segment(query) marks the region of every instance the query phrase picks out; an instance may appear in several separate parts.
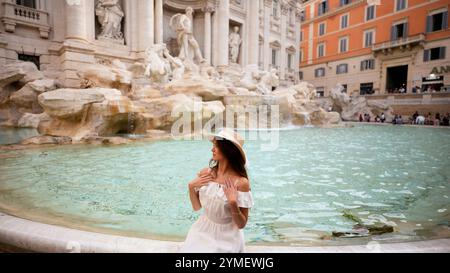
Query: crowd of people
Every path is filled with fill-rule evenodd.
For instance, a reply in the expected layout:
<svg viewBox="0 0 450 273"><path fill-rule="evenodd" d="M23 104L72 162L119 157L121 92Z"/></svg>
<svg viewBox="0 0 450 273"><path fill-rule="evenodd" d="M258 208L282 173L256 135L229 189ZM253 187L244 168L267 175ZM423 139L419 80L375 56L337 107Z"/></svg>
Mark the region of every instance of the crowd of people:
<svg viewBox="0 0 450 273"><path fill-rule="evenodd" d="M376 115L373 120L371 114L365 113L364 116L361 114L360 113L359 120L361 122L370 122L385 123L386 121L386 117L384 113L380 114L382 115Z"/></svg>
<svg viewBox="0 0 450 273"><path fill-rule="evenodd" d="M417 110L413 115L412 118L412 124L421 125L444 126L449 126L449 124L450 114L448 113L445 115L441 115L440 113L436 113L434 116L430 111L427 116L423 115L420 115Z"/></svg>
<svg viewBox="0 0 450 273"><path fill-rule="evenodd" d="M413 94L424 93L428 93L445 92L449 92L448 88L446 87L435 87L431 85L423 89L421 87L417 86L413 86L412 88L412 92ZM407 93L406 85L404 83L401 87L397 88L388 89L387 92L387 93L392 94L403 94Z"/></svg>
<svg viewBox="0 0 450 273"><path fill-rule="evenodd" d="M392 124L397 125L409 124L418 125L443 126L449 126L450 114L442 115L439 112L432 116L432 113L428 113L428 115L420 115L417 110L412 116L406 120L401 116L403 115L396 114L392 120ZM359 122L367 122L386 123L386 117L384 113L377 115L374 117L367 113L359 115Z"/></svg>
<svg viewBox="0 0 450 273"><path fill-rule="evenodd" d="M389 92L387 93L398 93L403 94L407 92L406 87L406 85L404 84L399 88L395 88L386 90Z"/></svg>

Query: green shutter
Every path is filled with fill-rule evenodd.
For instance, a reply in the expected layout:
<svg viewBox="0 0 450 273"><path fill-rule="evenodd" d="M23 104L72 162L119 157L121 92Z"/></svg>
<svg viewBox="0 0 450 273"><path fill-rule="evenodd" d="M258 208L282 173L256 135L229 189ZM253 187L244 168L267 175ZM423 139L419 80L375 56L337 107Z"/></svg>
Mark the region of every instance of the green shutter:
<svg viewBox="0 0 450 273"><path fill-rule="evenodd" d="M427 33L432 32L433 17L431 16L427 16L426 21L426 31Z"/></svg>
<svg viewBox="0 0 450 273"><path fill-rule="evenodd" d="M446 47L440 47L439 58L440 59L445 59Z"/></svg>
<svg viewBox="0 0 450 273"><path fill-rule="evenodd" d="M443 14L442 29L444 29L444 30L448 28L448 11L444 12Z"/></svg>
<svg viewBox="0 0 450 273"><path fill-rule="evenodd" d="M424 62L428 62L430 59L430 50L428 49L426 50L424 50L424 56L423 60Z"/></svg>

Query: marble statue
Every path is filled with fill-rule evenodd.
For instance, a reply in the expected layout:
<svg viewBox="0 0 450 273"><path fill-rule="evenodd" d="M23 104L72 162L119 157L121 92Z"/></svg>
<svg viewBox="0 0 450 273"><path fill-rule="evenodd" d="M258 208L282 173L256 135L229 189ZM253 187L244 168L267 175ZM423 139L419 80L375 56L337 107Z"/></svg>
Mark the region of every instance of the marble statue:
<svg viewBox="0 0 450 273"><path fill-rule="evenodd" d="M242 43L242 40L239 34L239 27L235 26L233 29L233 32L230 34L229 39L230 53L230 57L231 63L238 63L238 59L240 51L240 47Z"/></svg>
<svg viewBox="0 0 450 273"><path fill-rule="evenodd" d="M269 72L264 72L257 86L258 91L263 94L265 95L269 95L272 91L272 87L278 87L279 85L279 78L277 74L277 69L272 68Z"/></svg>
<svg viewBox="0 0 450 273"><path fill-rule="evenodd" d="M172 70L172 81L182 79L186 69L181 59L177 57L172 57L167 49L166 48L163 52L165 58L170 62Z"/></svg>
<svg viewBox="0 0 450 273"><path fill-rule="evenodd" d="M156 44L146 49L146 62L145 76L149 77L153 82L158 83L169 83L169 77L171 73L171 68L169 60L166 59L164 55L167 50L166 46L163 44Z"/></svg>
<svg viewBox="0 0 450 273"><path fill-rule="evenodd" d="M199 64L205 62L205 61L200 50L199 44L193 36L192 23L191 19L193 14L193 9L190 7L186 7L186 14L177 14L173 16L170 20L170 26L177 34L177 41L180 51L178 58L184 61L188 61L192 62L195 58Z"/></svg>
<svg viewBox="0 0 450 273"><path fill-rule="evenodd" d="M257 65L248 65L243 69L240 80L237 87L241 87L246 89L250 91L256 91L259 80L260 73L259 73Z"/></svg>
<svg viewBox="0 0 450 273"><path fill-rule="evenodd" d="M101 26L101 32L99 36L101 38L105 38L117 40L123 40L123 34L121 30L121 23L124 16L124 12L123 12L118 0L99 0L96 7L95 12L98 20Z"/></svg>

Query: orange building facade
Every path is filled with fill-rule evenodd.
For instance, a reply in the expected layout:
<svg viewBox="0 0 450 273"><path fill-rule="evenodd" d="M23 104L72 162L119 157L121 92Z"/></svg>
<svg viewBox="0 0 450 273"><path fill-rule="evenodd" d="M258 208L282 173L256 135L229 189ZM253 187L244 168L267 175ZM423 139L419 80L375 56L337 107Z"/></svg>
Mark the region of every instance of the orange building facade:
<svg viewBox="0 0 450 273"><path fill-rule="evenodd" d="M404 93L438 92L450 91L450 34L448 13L450 0L307 0L302 3L302 18L300 52L300 78L315 85L320 96L328 96L331 89L339 83L345 86L347 94L371 94Z"/></svg>

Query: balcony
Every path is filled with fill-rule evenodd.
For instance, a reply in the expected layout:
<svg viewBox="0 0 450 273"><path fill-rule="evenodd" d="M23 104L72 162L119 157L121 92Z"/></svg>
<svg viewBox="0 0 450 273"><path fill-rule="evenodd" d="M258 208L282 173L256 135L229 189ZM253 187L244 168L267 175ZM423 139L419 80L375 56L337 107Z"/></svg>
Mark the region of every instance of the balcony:
<svg viewBox="0 0 450 273"><path fill-rule="evenodd" d="M5 31L13 33L15 32L16 25L20 25L34 28L38 29L41 37L48 40L50 30L49 21L49 16L48 12L27 7L19 5L9 2L3 2L3 11L1 15L1 20L4 25Z"/></svg>
<svg viewBox="0 0 450 273"><path fill-rule="evenodd" d="M409 49L416 45L423 45L425 42L425 34L422 33L414 36L410 36L391 41L380 43L374 44L372 47L372 51L375 53L382 52L384 53L389 52L396 48L405 49Z"/></svg>

